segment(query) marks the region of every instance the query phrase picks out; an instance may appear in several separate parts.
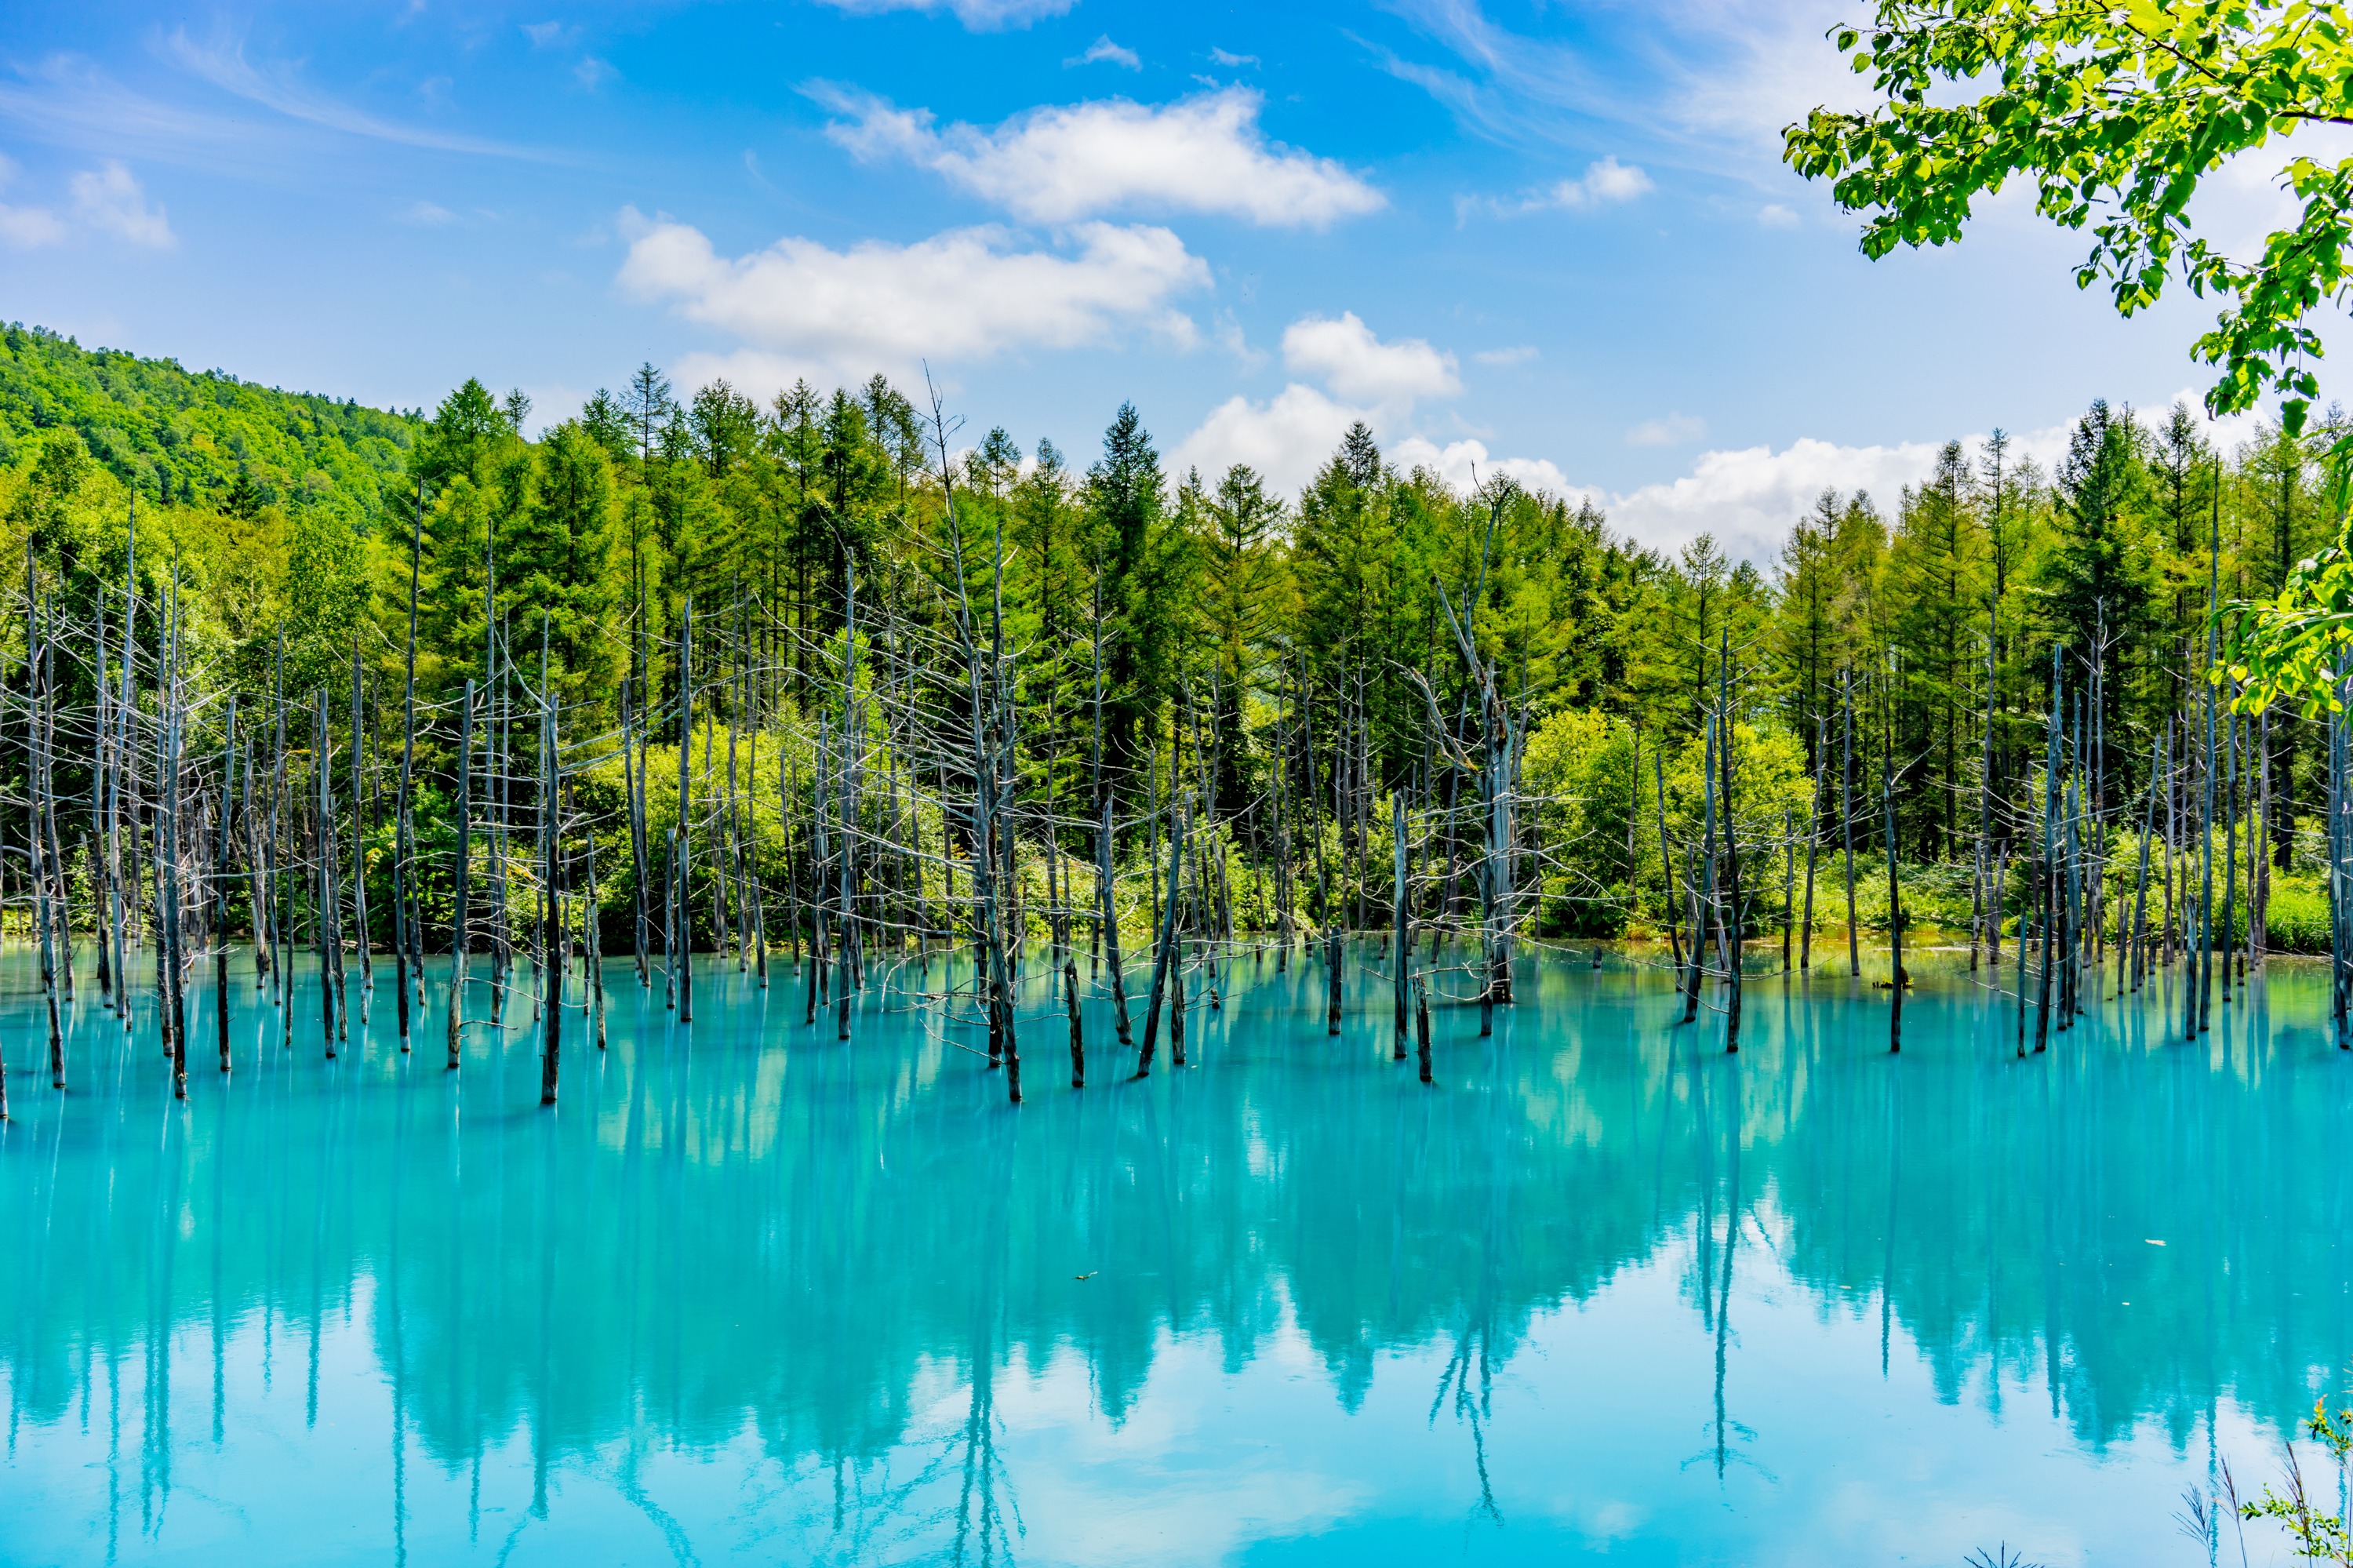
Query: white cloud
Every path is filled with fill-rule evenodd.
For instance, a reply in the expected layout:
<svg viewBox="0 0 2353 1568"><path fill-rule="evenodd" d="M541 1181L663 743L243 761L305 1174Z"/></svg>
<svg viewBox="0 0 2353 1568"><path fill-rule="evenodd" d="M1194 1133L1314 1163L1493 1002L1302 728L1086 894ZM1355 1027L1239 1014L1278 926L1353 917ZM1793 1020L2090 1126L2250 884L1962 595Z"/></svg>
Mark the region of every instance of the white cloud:
<svg viewBox="0 0 2353 1568"><path fill-rule="evenodd" d="M1161 208L1238 216L1264 226L1319 226L1383 207L1385 196L1340 163L1267 141L1258 122L1261 96L1236 87L1155 107L1118 100L1036 108L989 131L960 122L936 128L929 111L901 111L881 99L820 84L810 89L811 95L849 119L828 127L828 135L862 159L899 156L938 172L957 185L1033 222L1061 223L1121 208Z"/></svg>
<svg viewBox="0 0 2353 1568"><path fill-rule="evenodd" d="M970 31L991 31L1027 26L1037 19L1066 14L1078 0L822 0L851 14L870 15L907 9L931 15L944 10L952 13Z"/></svg>
<svg viewBox="0 0 2353 1568"><path fill-rule="evenodd" d="M1799 226L1799 217L1789 207L1776 203L1764 206L1757 214L1757 221L1764 227L1778 228L1794 228Z"/></svg>
<svg viewBox="0 0 2353 1568"><path fill-rule="evenodd" d="M1388 456L1407 471L1420 468L1439 475L1457 491L1467 492L1499 476L1509 477L1525 488L1575 500L1588 493L1570 483L1564 473L1549 460L1520 458L1492 459L1484 443L1472 438L1453 441L1441 448L1427 438L1413 436L1398 443Z"/></svg>
<svg viewBox="0 0 2353 1568"><path fill-rule="evenodd" d="M667 367L675 386L699 388L723 379L736 390L763 403L803 379L817 387L860 382L871 370L845 370L832 364L808 358L745 348L723 354L700 351L686 354Z"/></svg>
<svg viewBox="0 0 2353 1568"><path fill-rule="evenodd" d="M1134 50L1117 44L1103 35L1080 55L1064 60L1065 67L1099 63L1113 63L1133 70L1140 70L1142 66L1140 57Z"/></svg>
<svg viewBox="0 0 2353 1568"><path fill-rule="evenodd" d="M552 48L570 42L578 36L578 29L553 20L537 23L522 25L521 28L534 48Z"/></svg>
<svg viewBox="0 0 2353 1568"><path fill-rule="evenodd" d="M456 215L448 209L427 200L419 199L411 205L403 215L405 221L425 227L442 227L456 222Z"/></svg>
<svg viewBox="0 0 2353 1568"><path fill-rule="evenodd" d="M1388 459L1404 470L1427 469L1461 492L1500 475L1574 503L1589 499L1606 514L1613 532L1641 546L1671 554L1702 533L1711 533L1728 556L1767 564L1778 553L1792 524L1810 510L1823 491L1868 492L1883 514L1892 516L1905 485L1916 485L1931 474L1944 442L1936 440L1855 446L1808 437L1778 450L1768 446L1702 451L1683 476L1618 493L1573 482L1556 463L1542 457L1494 456L1479 439L1440 441L1416 432L1395 438L1384 429L1384 410L1353 405L1296 382L1266 405L1236 397L1219 407L1175 450L1178 466L1196 464L1208 476L1234 460L1251 463L1277 490L1294 494L1334 451L1350 423L1361 418L1385 439ZM2063 454L2074 423L2012 434L2011 462L2032 459L2047 471ZM2234 416L2229 420L2200 423L2206 436L2227 450L2253 434L2254 416ZM2174 398L2138 406L2143 420L2160 419ZM1961 439L1974 463L1986 438L1977 433ZM2197 408L2194 390L2179 396Z"/></svg>
<svg viewBox="0 0 2353 1568"><path fill-rule="evenodd" d="M574 76L584 87L593 91L605 82L615 79L620 73L608 62L596 56L585 56L575 68Z"/></svg>
<svg viewBox="0 0 2353 1568"><path fill-rule="evenodd" d="M66 227L52 210L35 207L14 207L0 203L0 245L13 249L29 249L60 242L66 238ZM18 166L4 154L0 154L0 190L14 182Z"/></svg>
<svg viewBox="0 0 2353 1568"><path fill-rule="evenodd" d="M1693 131L1729 142L1768 167L1779 160L1780 129L1820 105L1840 110L1865 108L1872 101L1868 78L1851 71L1848 56L1830 47L1824 36L1831 26L1850 18L1845 0L1717 0L1668 19L1701 48L1666 52L1667 89L1648 105Z"/></svg>
<svg viewBox="0 0 2353 1568"><path fill-rule="evenodd" d="M1855 447L1807 437L1777 452L1767 446L1704 452L1685 476L1600 499L1616 530L1645 546L1671 550L1708 531L1732 557L1765 560L1778 549L1788 528L1826 488L1846 493L1866 489L1883 508L1892 509L1904 484L1917 482L1931 471L1942 443L1931 441Z"/></svg>
<svg viewBox="0 0 2353 1568"><path fill-rule="evenodd" d="M1673 446L1689 444L1704 439L1707 428L1704 418L1672 412L1663 418L1645 421L1629 429L1625 438L1629 444L1639 446Z"/></svg>
<svg viewBox="0 0 2353 1568"><path fill-rule="evenodd" d="M1260 58L1254 55L1237 54L1227 51L1221 48L1212 47L1208 52L1211 62L1228 69L1236 69L1245 66L1258 67L1261 64Z"/></svg>
<svg viewBox="0 0 2353 1568"><path fill-rule="evenodd" d="M1655 189L1653 182L1639 165L1621 164L1613 154L1589 164L1582 176L1559 182L1550 191L1552 205L1570 208L1593 207L1632 200Z"/></svg>
<svg viewBox="0 0 2353 1568"><path fill-rule="evenodd" d="M16 207L0 204L0 244L14 249L29 249L62 242L67 235L67 227L50 209L36 207Z"/></svg>
<svg viewBox="0 0 2353 1568"><path fill-rule="evenodd" d="M1250 465L1274 492L1295 497L1335 451L1351 425L1361 420L1382 435L1383 410L1351 405L1295 381L1263 405L1238 396L1219 406L1170 453L1174 471L1195 468L1212 481L1235 461ZM1577 501L1588 493L1571 484L1556 465L1546 460L1520 458L1492 459L1483 442L1469 438L1440 446L1424 436L1409 435L1390 445L1386 456L1402 470L1427 469L1461 492L1503 474L1530 488Z"/></svg>
<svg viewBox="0 0 2353 1568"><path fill-rule="evenodd" d="M1606 514L1613 532L1646 547L1671 552L1703 532L1711 532L1730 556L1765 562L1778 551L1791 523L1809 510L1823 489L1867 490L1883 508L1892 511L1903 485L1917 482L1932 471L1941 442L1857 447L1807 438L1778 452L1767 447L1704 452L1683 477L1616 494L1574 482L1548 458L1493 457L1482 440L1465 439L1440 445L1418 434L1395 442L1388 455L1402 468L1427 468L1461 492L1499 474L1575 504L1588 498Z"/></svg>
<svg viewBox="0 0 2353 1568"><path fill-rule="evenodd" d="M1490 366L1504 367L1534 361L1539 356L1539 352L1534 345L1519 344L1494 349L1477 351L1471 355L1474 362Z"/></svg>
<svg viewBox="0 0 2353 1568"><path fill-rule="evenodd" d="M1418 398L1451 396L1461 390L1455 357L1418 338L1385 344L1351 311L1335 321L1316 315L1304 316L1286 329L1282 342L1285 366L1295 374L1318 376L1338 397L1369 405L1408 408Z"/></svg>
<svg viewBox="0 0 2353 1568"><path fill-rule="evenodd" d="M1194 467L1212 482L1234 462L1246 463L1257 471L1271 491L1296 495L1339 445L1350 425L1361 419L1373 423L1376 412L1340 402L1314 387L1294 382L1264 405L1237 396L1217 408L1170 453L1170 467L1176 473Z"/></svg>
<svg viewBox="0 0 2353 1568"><path fill-rule="evenodd" d="M837 251L807 238L787 238L749 257L721 259L700 230L668 219L648 220L630 208L620 218L631 245L617 279L622 289L642 300L666 302L685 318L726 331L760 354L823 366L840 375L912 374L923 360L969 361L1031 348L1065 349L1113 343L1130 329L1145 328L1188 347L1198 335L1192 322L1170 304L1174 297L1210 283L1208 268L1165 228L1094 223L1077 226L1068 237L1075 253L1018 249L1016 237L994 227L952 230L905 246L872 239Z"/></svg>
<svg viewBox="0 0 2353 1568"><path fill-rule="evenodd" d="M1849 445L1806 437L1778 451L1767 446L1704 451L1685 476L1615 495L1593 493L1617 531L1647 546L1674 550L1703 531L1713 533L1728 556L1764 562L1778 550L1792 524L1825 489L1869 492L1883 512L1892 516L1904 486L1919 483L1932 473L1943 441L1909 441L1881 445ZM2012 433L2011 462L2032 459L2047 471L2063 456L2074 420L2042 429ZM2200 412L2203 434L2226 450L2254 434L2255 415L2208 422ZM2199 410L2197 391L2186 388L2175 396L2135 407L2143 422L2155 422L2178 399ZM1974 463L1986 438L1982 432L1959 438Z"/></svg>
<svg viewBox="0 0 2353 1568"><path fill-rule="evenodd" d="M171 249L177 244L162 207L150 205L136 177L118 160L108 160L97 169L79 172L69 178L70 207L64 214L49 207L0 205L0 248L28 249L63 243L76 232L105 234L153 249ZM0 189L13 181L17 170L13 162L0 155Z"/></svg>
<svg viewBox="0 0 2353 1568"><path fill-rule="evenodd" d="M1589 164L1582 175L1513 198L1461 196L1455 202L1458 226L1478 211L1507 218L1552 210L1587 211L1631 201L1656 189L1652 180L1639 165L1622 164L1612 154Z"/></svg>
<svg viewBox="0 0 2353 1568"><path fill-rule="evenodd" d="M77 173L70 181L74 219L82 226L152 248L171 249L176 243L162 207L150 206L137 180L120 161L109 160L97 170Z"/></svg>
<svg viewBox="0 0 2353 1568"><path fill-rule="evenodd" d="M1254 368L1267 360L1266 353L1250 346L1239 322L1230 310L1220 312L1212 328L1211 338L1220 349L1230 355L1245 366Z"/></svg>
<svg viewBox="0 0 2353 1568"><path fill-rule="evenodd" d="M1237 461L1250 464L1277 492L1295 494L1332 454L1351 425L1360 420L1383 436L1408 419L1418 398L1452 396L1461 389L1455 357L1418 338L1384 343L1352 312L1335 320L1311 314L1292 323L1282 339L1284 365L1294 375L1322 379L1323 388L1294 380L1263 404L1238 395L1217 408L1170 454L1176 471L1194 466L1212 477Z"/></svg>

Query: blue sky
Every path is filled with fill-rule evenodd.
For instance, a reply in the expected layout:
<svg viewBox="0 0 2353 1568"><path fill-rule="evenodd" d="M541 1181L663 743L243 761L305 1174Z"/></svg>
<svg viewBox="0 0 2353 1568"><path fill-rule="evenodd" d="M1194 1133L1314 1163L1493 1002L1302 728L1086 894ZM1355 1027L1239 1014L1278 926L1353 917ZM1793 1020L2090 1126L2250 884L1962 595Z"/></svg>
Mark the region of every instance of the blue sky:
<svg viewBox="0 0 2353 1568"><path fill-rule="evenodd" d="M1083 461L1124 399L1180 463L1250 460L1289 488L1362 416L1394 453L1467 479L1474 464L1593 493L1645 542L1672 545L1705 527L1756 554L1823 483L1887 490L1923 469L1933 443L2003 426L2042 443L2095 396L2148 406L2204 384L2185 350L2203 317L2189 301L2125 323L2068 275L2080 247L2005 196L1960 248L1867 263L1825 195L1780 167L1778 126L1854 89L1821 34L1854 5L1765 3L1161 5L1074 0L448 6L427 1L203 10L17 2L0 54L0 315L286 387L427 408L465 376L529 390L544 419L651 358L685 386L720 373L764 397L797 374L825 385L933 370L972 433L1002 423L1026 450L1044 436ZM2225 230L2267 215L2274 199L2258 175L2217 206Z"/></svg>

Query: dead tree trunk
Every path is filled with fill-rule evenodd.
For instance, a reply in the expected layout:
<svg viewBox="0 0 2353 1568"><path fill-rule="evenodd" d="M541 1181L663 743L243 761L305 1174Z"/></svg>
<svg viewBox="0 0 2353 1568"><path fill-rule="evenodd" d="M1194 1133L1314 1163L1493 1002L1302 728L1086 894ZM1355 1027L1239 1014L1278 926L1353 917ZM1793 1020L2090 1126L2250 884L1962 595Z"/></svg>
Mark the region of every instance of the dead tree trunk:
<svg viewBox="0 0 2353 1568"><path fill-rule="evenodd" d="M674 940L671 959L677 977L679 1016L681 1024L692 1022L692 948L690 874L691 859L689 767L693 722L692 648L693 603L691 596L685 602L681 630L680 662L681 726L678 767L677 825L672 844L672 878L676 890L673 900Z"/></svg>
<svg viewBox="0 0 2353 1568"><path fill-rule="evenodd" d="M1406 810L1401 789L1392 797L1394 865L1392 915L1393 927L1394 998L1393 1059L1402 1061L1407 1055L1411 923L1408 907Z"/></svg>
<svg viewBox="0 0 2353 1568"><path fill-rule="evenodd" d="M453 881L452 964L448 996L446 1069L456 1070L460 1065L470 942L470 897L471 884L470 832L473 738L474 682L466 681L459 711L459 751L457 772L457 844Z"/></svg>
<svg viewBox="0 0 2353 1568"><path fill-rule="evenodd" d="M1155 948L1154 969L1142 1045L1135 1077L1148 1076L1154 1061L1160 1009L1174 955L1185 824L1182 813L1175 813L1172 821L1166 907Z"/></svg>
<svg viewBox="0 0 2353 1568"><path fill-rule="evenodd" d="M218 1068L224 1075L231 1072L230 1003L228 986L227 901L231 815L237 751L236 727L237 698L232 693L227 709L223 752L224 782L220 799L216 854L213 873L213 933Z"/></svg>
<svg viewBox="0 0 2353 1568"><path fill-rule="evenodd" d="M1114 824L1113 802L1107 798L1102 802L1102 815L1098 836L1098 880L1099 924L1109 969L1109 981L1118 1043L1124 1049L1134 1045L1124 980L1116 904L1116 885L1114 874Z"/></svg>
<svg viewBox="0 0 2353 1568"><path fill-rule="evenodd" d="M561 825L556 794L557 776L554 710L551 694L542 690L540 809L543 823L543 947L546 993L543 1021L541 1105L552 1106L557 1101L565 992L565 937L558 866Z"/></svg>

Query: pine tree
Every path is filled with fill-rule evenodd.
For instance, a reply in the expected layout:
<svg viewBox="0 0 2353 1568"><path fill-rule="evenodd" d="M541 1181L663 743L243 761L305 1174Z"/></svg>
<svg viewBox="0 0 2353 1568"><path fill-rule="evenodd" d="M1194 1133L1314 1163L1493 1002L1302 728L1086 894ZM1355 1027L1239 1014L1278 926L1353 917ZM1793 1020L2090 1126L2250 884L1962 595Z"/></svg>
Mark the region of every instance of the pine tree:
<svg viewBox="0 0 2353 1568"><path fill-rule="evenodd" d="M1977 707L1978 653L1976 632L1983 625L1987 565L1984 532L1972 502L1972 475L1959 442L1947 442L1928 482L1904 496L1889 558L1891 619L1898 658L1897 754L1910 807L1913 835L1926 858L1942 858L1956 843L1956 817L1965 787L1965 744Z"/></svg>
<svg viewBox="0 0 2353 1568"><path fill-rule="evenodd" d="M1091 523L1103 541L1106 613L1113 629L1106 654L1106 742L1115 761L1131 771L1140 766L1166 696L1175 652L1166 637L1174 609L1162 555L1167 521L1167 503L1158 456L1133 405L1123 405L1104 436L1103 457L1088 470L1086 499Z"/></svg>
<svg viewBox="0 0 2353 1568"><path fill-rule="evenodd" d="M2155 657L2159 652L2140 641L2148 627L2155 587L2148 537L2149 493L2141 448L2145 435L2128 415L2097 400L2077 424L2055 476L2056 529L2040 565L2046 637L2087 659L2098 642L2103 674L2103 714L2110 734L2119 734L2128 692L2126 650Z"/></svg>

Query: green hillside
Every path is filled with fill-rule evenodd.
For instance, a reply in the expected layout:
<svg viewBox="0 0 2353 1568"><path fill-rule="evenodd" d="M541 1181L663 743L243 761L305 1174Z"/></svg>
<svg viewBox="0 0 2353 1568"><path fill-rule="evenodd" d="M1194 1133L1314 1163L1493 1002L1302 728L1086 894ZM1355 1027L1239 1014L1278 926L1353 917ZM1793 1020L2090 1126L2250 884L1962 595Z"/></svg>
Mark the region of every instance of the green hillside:
<svg viewBox="0 0 2353 1568"><path fill-rule="evenodd" d="M249 516L273 504L290 509L335 497L356 520L374 517L385 485L400 471L424 420L314 394L290 393L248 383L218 371L190 372L171 359L149 359L113 350L88 348L46 329L12 323L0 332L0 467L20 462L44 432L66 427L78 431L90 454L120 481L156 502Z"/></svg>

